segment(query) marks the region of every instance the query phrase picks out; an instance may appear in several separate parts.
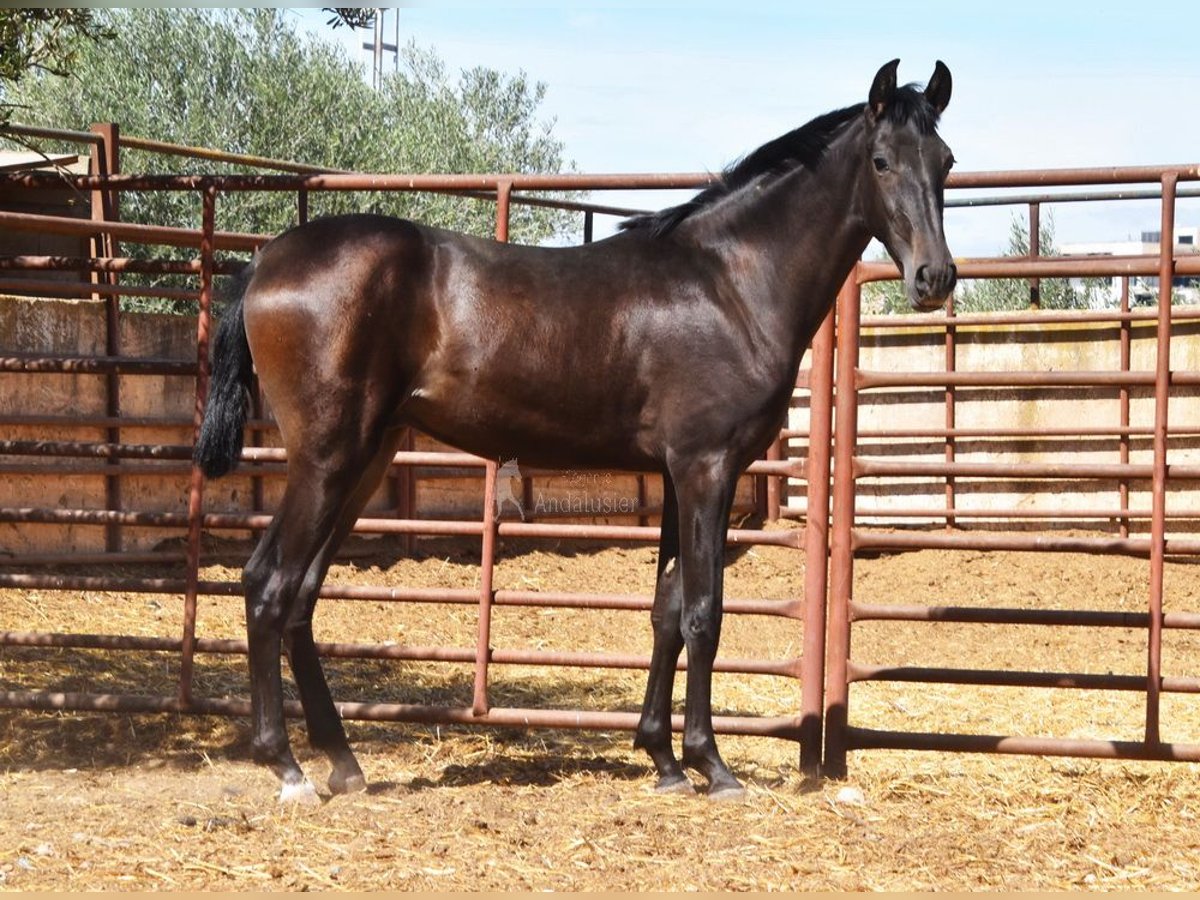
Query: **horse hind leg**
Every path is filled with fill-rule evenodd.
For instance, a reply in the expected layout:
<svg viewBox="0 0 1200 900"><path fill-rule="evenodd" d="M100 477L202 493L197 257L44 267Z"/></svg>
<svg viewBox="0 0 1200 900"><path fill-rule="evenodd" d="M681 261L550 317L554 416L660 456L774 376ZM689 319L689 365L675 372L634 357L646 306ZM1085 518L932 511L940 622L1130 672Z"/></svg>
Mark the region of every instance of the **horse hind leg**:
<svg viewBox="0 0 1200 900"><path fill-rule="evenodd" d="M336 551L351 531L358 517L383 478L398 446L401 432L397 430L387 438L363 473L357 487L343 509L335 527L309 568L284 626L283 642L301 698L310 746L325 753L333 767L327 784L334 795L366 790L366 779L351 749L322 667L313 636L312 619L319 591Z"/></svg>
<svg viewBox="0 0 1200 900"><path fill-rule="evenodd" d="M310 607L320 582L310 571L323 577L325 565L318 558L337 548L327 549L365 469L375 455L366 448L348 447L317 463L300 448L289 454L288 484L278 511L242 575L245 592L252 716L251 750L255 760L270 767L281 781L280 801L317 802L315 791L296 761L289 742L283 711L281 660L286 625L293 617L297 601L307 599ZM312 695L319 729L328 717L322 714L302 639L300 659L302 704L306 687ZM305 587L312 598L300 597ZM288 640L295 647L294 633Z"/></svg>

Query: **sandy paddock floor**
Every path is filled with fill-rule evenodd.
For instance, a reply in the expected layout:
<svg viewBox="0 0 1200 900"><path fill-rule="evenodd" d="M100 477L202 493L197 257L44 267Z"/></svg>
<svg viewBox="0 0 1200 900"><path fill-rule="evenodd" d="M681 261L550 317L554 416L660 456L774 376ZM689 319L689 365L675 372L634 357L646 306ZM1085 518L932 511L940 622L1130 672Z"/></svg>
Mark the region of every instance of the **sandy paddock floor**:
<svg viewBox="0 0 1200 900"><path fill-rule="evenodd" d="M797 773L797 746L780 740L722 737L722 753L749 788L743 803L653 794L650 766L624 732L518 731L349 722L348 729L372 787L364 794L332 798L316 808L278 807L272 776L249 762L244 719L2 711L0 725L0 889L35 889L779 889L1196 888L1200 883L1200 770L1194 765L876 751L851 754L849 779L808 784ZM878 602L1145 610L1148 564L1135 558L923 550L857 561L856 598ZM1139 739L1145 709L1137 693L1033 690L878 683L853 688L850 721L874 728ZM873 663L1141 674L1145 666L1144 634L1135 630L863 623L854 630L854 658ZM180 598L170 596L0 590L0 629L176 635ZM168 692L179 663L167 655L0 648L0 682L8 689ZM504 546L497 588L650 592L655 552L643 546L590 550L542 544ZM470 607L326 601L317 612L318 639L474 646L475 611ZM646 613L504 609L495 612L493 646L648 653L650 636ZM497 666L491 695L497 705L638 709L645 680L641 672ZM469 667L337 660L327 666L338 699L463 704L470 698ZM331 582L467 587L477 583L477 550L431 543L410 558L364 550L332 572ZM804 555L762 546L730 553L726 596L784 598L800 593ZM717 675L714 701L718 712L772 715L796 710L800 685L782 677ZM729 616L721 655L785 658L799 653L800 624L777 618ZM209 696L245 696L244 659L201 656L196 689ZM1200 698L1169 694L1164 701L1164 738L1200 742ZM1200 610L1200 568L1173 561L1166 572L1168 609ZM205 598L198 625L201 636L241 637L240 601ZM1167 674L1195 675L1200 669L1197 635L1169 632L1163 651ZM295 723L293 738L307 771L322 785L328 766L304 746L303 727ZM237 571L214 565L203 576L232 579Z"/></svg>

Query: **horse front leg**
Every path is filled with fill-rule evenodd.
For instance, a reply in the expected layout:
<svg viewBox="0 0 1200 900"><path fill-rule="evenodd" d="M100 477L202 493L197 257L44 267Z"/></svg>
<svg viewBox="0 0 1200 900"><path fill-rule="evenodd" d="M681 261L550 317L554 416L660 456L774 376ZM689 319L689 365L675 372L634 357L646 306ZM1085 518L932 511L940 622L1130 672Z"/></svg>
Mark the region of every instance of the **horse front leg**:
<svg viewBox="0 0 1200 900"><path fill-rule="evenodd" d="M653 630L653 647L644 702L633 746L647 751L658 772L657 791L691 793L693 788L675 757L672 747L671 714L672 696L676 665L684 644L680 625L683 600L682 583L679 576L679 519L674 487L669 476L664 475L663 486L664 494L655 595L651 618Z"/></svg>
<svg viewBox="0 0 1200 900"><path fill-rule="evenodd" d="M721 455L690 460L675 477L679 505L680 555L683 601L681 619L682 637L688 651L688 660L682 761L684 766L694 769L709 781L709 797L722 799L742 797L745 791L718 753L712 722L712 673L719 642L722 622L724 550L737 473L729 460Z"/></svg>

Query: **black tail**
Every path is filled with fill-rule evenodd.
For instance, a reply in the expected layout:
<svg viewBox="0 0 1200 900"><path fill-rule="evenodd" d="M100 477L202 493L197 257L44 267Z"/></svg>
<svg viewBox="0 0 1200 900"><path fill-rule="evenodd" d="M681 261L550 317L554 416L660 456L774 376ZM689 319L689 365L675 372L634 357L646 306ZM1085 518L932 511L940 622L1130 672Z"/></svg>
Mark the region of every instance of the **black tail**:
<svg viewBox="0 0 1200 900"><path fill-rule="evenodd" d="M232 471L238 463L244 440L244 427L248 414L250 391L253 375L253 364L244 326L243 311L243 296L254 267L253 260L238 277L235 295L227 307L217 329L212 351L212 370L208 396L200 432L193 453L193 460L208 478L218 478Z"/></svg>

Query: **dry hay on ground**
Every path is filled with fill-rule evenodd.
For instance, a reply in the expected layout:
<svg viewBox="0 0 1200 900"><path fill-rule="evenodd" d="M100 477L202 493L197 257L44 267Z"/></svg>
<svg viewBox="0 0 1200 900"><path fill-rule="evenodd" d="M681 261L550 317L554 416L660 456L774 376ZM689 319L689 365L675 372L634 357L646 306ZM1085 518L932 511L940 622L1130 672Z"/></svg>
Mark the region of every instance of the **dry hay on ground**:
<svg viewBox="0 0 1200 900"><path fill-rule="evenodd" d="M765 889L1194 888L1200 881L1200 773L1194 765L884 752L852 754L848 781L805 785L797 771L795 746L778 740L722 737L723 753L750 788L743 804L653 794L649 764L624 733L451 729L349 722L350 735L373 787L367 794L334 798L317 809L276 807L272 777L247 761L245 722L210 718L0 711L0 887L15 889L158 888L304 889ZM925 551L858 561L856 597L877 602L1053 606L1137 610L1145 607L1147 563L1120 557ZM872 727L1137 739L1144 711L1138 694L868 683L852 692L851 721ZM1139 631L862 623L855 631L855 657L863 662L1136 674L1144 670L1144 634ZM0 590L0 629L171 634L178 621L178 597ZM8 689L169 691L178 664L168 656L0 649L0 682ZM548 590L648 591L653 582L653 550L637 547L585 550L509 545L496 586ZM497 609L494 646L645 653L650 641L646 614ZM318 612L319 638L472 645L473 608L325 601ZM637 709L644 673L498 666L493 673L494 703ZM329 665L339 698L463 703L470 695L467 667L338 660ZM464 587L477 583L472 549L430 544L417 560L360 558L336 569L330 580ZM736 552L729 567L728 596L783 598L800 592L803 555L775 547ZM718 711L774 715L796 709L798 685L784 678L716 676ZM799 624L784 620L728 616L723 655L785 658L799 652ZM214 695L245 695L243 659L200 658L199 689ZM1189 696L1170 696L1164 707L1164 737L1195 742L1200 734L1200 706ZM201 610L201 635L238 637L242 632L240 602L206 598ZM1173 562L1168 569L1168 609L1200 609L1194 566ZM1200 653L1191 634L1169 634L1165 652L1167 674L1196 674ZM292 735L307 771L321 780L328 766L305 749L299 724ZM206 577L234 576L213 567Z"/></svg>

